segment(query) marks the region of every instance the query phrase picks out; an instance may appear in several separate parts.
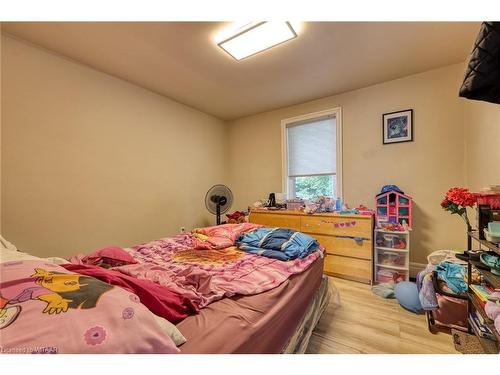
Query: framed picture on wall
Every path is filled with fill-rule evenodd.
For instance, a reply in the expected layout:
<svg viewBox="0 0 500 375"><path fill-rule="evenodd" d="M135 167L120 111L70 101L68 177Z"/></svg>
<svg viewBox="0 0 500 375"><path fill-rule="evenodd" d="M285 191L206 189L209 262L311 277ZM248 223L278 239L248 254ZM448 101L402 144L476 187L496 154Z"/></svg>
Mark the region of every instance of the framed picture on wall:
<svg viewBox="0 0 500 375"><path fill-rule="evenodd" d="M409 109L401 111L388 113L383 114L383 144L406 142L413 141L413 109Z"/></svg>

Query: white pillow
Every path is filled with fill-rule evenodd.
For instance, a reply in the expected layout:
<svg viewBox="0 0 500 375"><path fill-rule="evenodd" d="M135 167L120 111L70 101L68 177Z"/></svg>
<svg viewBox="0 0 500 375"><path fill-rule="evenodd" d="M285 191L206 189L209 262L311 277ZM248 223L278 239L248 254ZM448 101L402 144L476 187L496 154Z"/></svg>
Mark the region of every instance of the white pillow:
<svg viewBox="0 0 500 375"><path fill-rule="evenodd" d="M51 263L59 265L68 264L71 263L66 259L58 257L48 257L46 258L42 258L42 259L47 261L50 263Z"/></svg>
<svg viewBox="0 0 500 375"><path fill-rule="evenodd" d="M13 251L2 247L1 249L0 247L0 263L5 262L11 261L32 260L40 260L40 258L18 251Z"/></svg>
<svg viewBox="0 0 500 375"><path fill-rule="evenodd" d="M17 251L17 248L11 243L5 239L1 236L0 237L0 247L2 250L6 250Z"/></svg>
<svg viewBox="0 0 500 375"><path fill-rule="evenodd" d="M0 263L9 261L32 260L38 260L42 259L51 263L60 265L70 263L66 259L58 257L54 257L40 258L20 251L11 243L1 236L0 237Z"/></svg>
<svg viewBox="0 0 500 375"><path fill-rule="evenodd" d="M176 326L167 320L154 314L153 315L153 316L163 332L169 336L175 344L177 346L179 346L187 341L185 337L182 334L177 328Z"/></svg>

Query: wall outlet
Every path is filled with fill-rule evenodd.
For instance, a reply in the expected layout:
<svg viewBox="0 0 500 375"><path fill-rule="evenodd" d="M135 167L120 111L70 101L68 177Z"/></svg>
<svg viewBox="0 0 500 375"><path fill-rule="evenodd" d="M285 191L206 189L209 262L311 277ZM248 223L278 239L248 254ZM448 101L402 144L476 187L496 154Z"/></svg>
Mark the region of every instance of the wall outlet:
<svg viewBox="0 0 500 375"><path fill-rule="evenodd" d="M185 233L185 227L183 226L180 227L180 232L183 233Z"/></svg>

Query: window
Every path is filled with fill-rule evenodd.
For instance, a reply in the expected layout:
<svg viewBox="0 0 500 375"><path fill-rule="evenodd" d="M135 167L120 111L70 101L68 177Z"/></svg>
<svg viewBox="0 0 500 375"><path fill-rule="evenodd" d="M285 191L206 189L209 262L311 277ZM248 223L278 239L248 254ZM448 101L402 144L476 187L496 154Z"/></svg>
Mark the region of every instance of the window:
<svg viewBox="0 0 500 375"><path fill-rule="evenodd" d="M289 198L295 198L312 199L320 195L341 197L341 170L342 162L341 111L339 107L331 110L319 112L282 121L283 153L283 173L284 179L283 188Z"/></svg>

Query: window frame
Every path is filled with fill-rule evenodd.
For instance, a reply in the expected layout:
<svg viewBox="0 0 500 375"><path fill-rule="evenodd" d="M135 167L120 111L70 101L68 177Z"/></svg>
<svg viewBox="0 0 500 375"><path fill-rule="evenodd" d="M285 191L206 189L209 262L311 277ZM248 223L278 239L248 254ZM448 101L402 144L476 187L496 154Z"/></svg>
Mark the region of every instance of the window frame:
<svg viewBox="0 0 500 375"><path fill-rule="evenodd" d="M292 198L291 195L288 172L288 137L287 128L297 123L310 121L319 118L327 116L334 116L336 120L336 192L335 191L337 197L342 197L343 189L343 150L342 146L343 142L342 127L342 107L337 107L325 110L285 119L281 121L282 176L282 191L285 192L288 199ZM293 192L294 198L295 196L295 192Z"/></svg>

